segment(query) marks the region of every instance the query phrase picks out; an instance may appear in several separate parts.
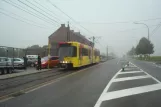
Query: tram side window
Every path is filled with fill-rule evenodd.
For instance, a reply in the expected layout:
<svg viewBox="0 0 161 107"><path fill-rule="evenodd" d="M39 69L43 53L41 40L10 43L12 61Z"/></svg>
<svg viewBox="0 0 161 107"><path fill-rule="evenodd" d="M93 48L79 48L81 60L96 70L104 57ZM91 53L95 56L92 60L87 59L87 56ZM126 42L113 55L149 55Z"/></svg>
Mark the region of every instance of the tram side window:
<svg viewBox="0 0 161 107"><path fill-rule="evenodd" d="M99 52L97 51L95 51L95 57L98 56L99 56Z"/></svg>
<svg viewBox="0 0 161 107"><path fill-rule="evenodd" d="M76 57L77 55L77 49L74 45L73 50L73 52L72 57Z"/></svg>
<svg viewBox="0 0 161 107"><path fill-rule="evenodd" d="M89 48L88 53L89 51L88 55L90 59L91 56L91 50Z"/></svg>
<svg viewBox="0 0 161 107"><path fill-rule="evenodd" d="M88 56L88 50L84 48L82 48L82 56Z"/></svg>

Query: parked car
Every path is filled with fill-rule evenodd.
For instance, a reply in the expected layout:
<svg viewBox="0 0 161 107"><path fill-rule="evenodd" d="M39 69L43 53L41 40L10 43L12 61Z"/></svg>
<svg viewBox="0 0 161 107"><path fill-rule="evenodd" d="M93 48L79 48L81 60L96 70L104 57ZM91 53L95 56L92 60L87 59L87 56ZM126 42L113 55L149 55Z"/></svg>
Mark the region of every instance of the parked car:
<svg viewBox="0 0 161 107"><path fill-rule="evenodd" d="M14 65L15 70L16 69L20 69L24 68L24 60L20 58L12 58Z"/></svg>
<svg viewBox="0 0 161 107"><path fill-rule="evenodd" d="M37 58L28 58L27 61L27 66L34 67L35 67L35 62L37 62Z"/></svg>
<svg viewBox="0 0 161 107"><path fill-rule="evenodd" d="M59 64L59 60L58 56L51 56L49 59L48 56L41 58L41 67L42 69L47 68L48 68L48 62L49 64L49 68L52 68L58 65ZM35 62L37 68L38 64L36 61L36 64Z"/></svg>
<svg viewBox="0 0 161 107"><path fill-rule="evenodd" d="M27 66L34 67L35 67L35 62L37 61L38 55L26 55L27 59Z"/></svg>
<svg viewBox="0 0 161 107"><path fill-rule="evenodd" d="M10 58L4 57L0 57L0 74L3 74L12 73L14 69L13 66L13 60Z"/></svg>

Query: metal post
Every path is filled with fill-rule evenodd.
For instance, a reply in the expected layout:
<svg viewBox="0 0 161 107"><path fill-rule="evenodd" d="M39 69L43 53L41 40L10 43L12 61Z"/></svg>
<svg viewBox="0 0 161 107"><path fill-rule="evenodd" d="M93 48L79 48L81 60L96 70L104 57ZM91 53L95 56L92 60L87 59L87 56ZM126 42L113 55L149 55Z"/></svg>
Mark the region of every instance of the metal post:
<svg viewBox="0 0 161 107"><path fill-rule="evenodd" d="M93 43L92 48L92 62L93 64L93 60L94 54L93 50L95 43L95 37L93 35L92 39Z"/></svg>
<svg viewBox="0 0 161 107"><path fill-rule="evenodd" d="M13 67L14 69L14 47L13 49L13 62L12 60Z"/></svg>
<svg viewBox="0 0 161 107"><path fill-rule="evenodd" d="M48 41L48 70L49 68L49 63L50 61L49 62L50 56L50 49L51 47L50 42L50 38Z"/></svg>
<svg viewBox="0 0 161 107"><path fill-rule="evenodd" d="M150 39L149 36L149 29L148 25L144 23L140 23L134 22L134 24L141 24L146 26L148 30L148 41Z"/></svg>
<svg viewBox="0 0 161 107"><path fill-rule="evenodd" d="M108 57L108 45L107 47L107 59Z"/></svg>
<svg viewBox="0 0 161 107"><path fill-rule="evenodd" d="M69 21L68 21L67 34L67 41L70 41L70 30L69 25Z"/></svg>

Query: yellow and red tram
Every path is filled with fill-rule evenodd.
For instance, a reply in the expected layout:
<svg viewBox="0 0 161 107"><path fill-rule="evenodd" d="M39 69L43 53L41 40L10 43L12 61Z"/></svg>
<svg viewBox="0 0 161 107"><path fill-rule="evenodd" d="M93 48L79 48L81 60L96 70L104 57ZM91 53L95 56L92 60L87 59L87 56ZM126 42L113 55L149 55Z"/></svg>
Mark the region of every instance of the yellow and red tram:
<svg viewBox="0 0 161 107"><path fill-rule="evenodd" d="M93 48L90 46L77 42L60 42L59 45L59 49L58 53L60 64L59 62L59 67L62 68L73 68L80 67L88 65L95 63L99 63L100 61L100 51L94 48Z"/></svg>

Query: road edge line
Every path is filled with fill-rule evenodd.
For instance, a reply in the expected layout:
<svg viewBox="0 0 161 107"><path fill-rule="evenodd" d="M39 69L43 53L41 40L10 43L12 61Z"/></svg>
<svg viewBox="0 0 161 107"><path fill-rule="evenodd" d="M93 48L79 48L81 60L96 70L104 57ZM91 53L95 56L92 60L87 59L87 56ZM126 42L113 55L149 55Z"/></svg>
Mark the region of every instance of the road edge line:
<svg viewBox="0 0 161 107"><path fill-rule="evenodd" d="M111 79L104 89L99 98L94 106L95 107L100 107L100 106L102 102L101 98L102 98L109 88L113 82L113 81L119 73L120 72L123 70L121 68Z"/></svg>
<svg viewBox="0 0 161 107"><path fill-rule="evenodd" d="M142 71L148 75L157 82L160 83L161 83L161 81L160 81L145 71L131 62L130 61L131 64L137 67Z"/></svg>

